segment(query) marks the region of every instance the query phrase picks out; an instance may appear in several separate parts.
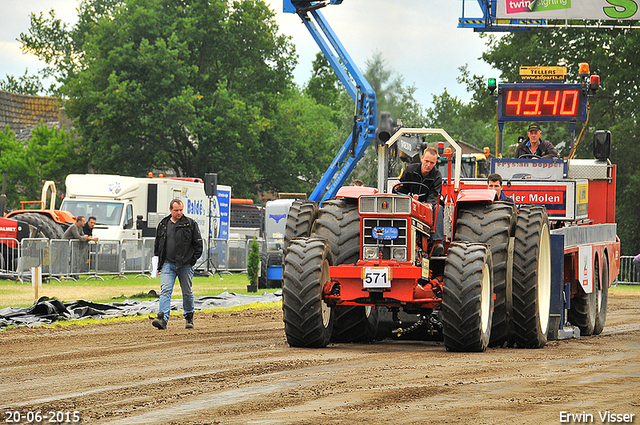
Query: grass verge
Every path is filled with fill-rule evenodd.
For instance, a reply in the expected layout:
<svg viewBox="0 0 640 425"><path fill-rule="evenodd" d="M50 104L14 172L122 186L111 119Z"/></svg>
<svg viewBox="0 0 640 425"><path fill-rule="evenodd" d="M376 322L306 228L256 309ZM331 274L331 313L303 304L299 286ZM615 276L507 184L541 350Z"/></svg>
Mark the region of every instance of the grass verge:
<svg viewBox="0 0 640 425"><path fill-rule="evenodd" d="M160 290L160 279L135 278L135 275L131 275L126 279L107 278L103 281L97 280L87 280L87 276L81 276L78 281L49 281L38 288L38 297L45 296L65 302L84 300L100 303L116 302L128 299L150 300L156 298L148 293L152 290L159 294ZM216 296L223 292L233 292L243 294L249 294L246 289L248 282L246 274L235 274L209 277L193 277L193 291L195 296ZM35 299L35 291L30 282L21 283L17 281L5 280L0 280L0 309L7 307L27 307L32 305ZM179 285L176 281L172 298L180 299L182 297ZM258 293L269 292L274 292L278 289L261 289Z"/></svg>
<svg viewBox="0 0 640 425"><path fill-rule="evenodd" d="M60 320L50 324L39 324L33 327L55 329L77 326L85 326L97 324L107 324L149 320L150 315L146 314L112 317L99 319L93 318L86 318L75 320ZM200 310L197 310L196 313L208 313L250 310L274 308L281 308L282 302L277 300L276 302L260 303L254 303L238 306ZM4 328L3 331L20 328L12 325Z"/></svg>

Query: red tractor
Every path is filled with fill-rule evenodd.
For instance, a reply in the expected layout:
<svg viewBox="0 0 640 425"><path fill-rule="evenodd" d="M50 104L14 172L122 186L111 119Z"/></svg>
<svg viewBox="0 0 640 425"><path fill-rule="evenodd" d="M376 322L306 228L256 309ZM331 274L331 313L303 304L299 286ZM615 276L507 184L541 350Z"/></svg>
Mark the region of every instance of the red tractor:
<svg viewBox="0 0 640 425"><path fill-rule="evenodd" d="M284 263L283 308L286 338L290 345L302 347L324 347L330 342L369 342L376 339L379 309L387 308L395 316L401 311L421 317L414 326L425 327L429 333L441 333L448 351L483 351L489 346L498 346L509 343L522 347L541 347L546 344L549 325L551 289L551 256L548 217L543 206L524 206L518 212L513 204L494 202L495 192L487 189L465 189L460 180L461 149L443 129L401 129L380 149L385 150L405 134L440 134L455 148L455 168L453 181L450 165L439 208L445 208L445 254L431 258L433 215L431 205L419 202L410 194L384 193L385 185L379 188L343 187L334 198L323 203L313 224L305 223L303 235L290 235ZM287 218L291 223L296 221L295 212Z"/></svg>

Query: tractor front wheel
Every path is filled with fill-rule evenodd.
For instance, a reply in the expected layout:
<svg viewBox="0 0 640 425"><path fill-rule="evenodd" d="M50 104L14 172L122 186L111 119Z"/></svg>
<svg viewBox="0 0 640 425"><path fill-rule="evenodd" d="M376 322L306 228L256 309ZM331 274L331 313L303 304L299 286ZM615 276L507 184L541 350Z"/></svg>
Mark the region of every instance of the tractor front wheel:
<svg viewBox="0 0 640 425"><path fill-rule="evenodd" d="M332 257L329 246L324 240L317 238L300 238L291 241L285 257L283 275L283 316L286 338L291 347L325 347L331 339L333 320L333 309L326 304L323 299L323 289L326 282L330 279L329 268L332 264Z"/></svg>
<svg viewBox="0 0 640 425"><path fill-rule="evenodd" d="M320 237L327 240L331 247L335 265L346 264L355 264L359 258L360 248L360 216L358 212L357 203L346 199L333 199L325 202L318 213L318 217L315 223L315 231L314 236ZM334 324L332 334L332 342L338 342L342 343L357 342L369 343L375 341L379 322L378 311L376 307L355 306L345 306L339 305L334 308Z"/></svg>
<svg viewBox="0 0 640 425"><path fill-rule="evenodd" d="M471 352L484 352L489 344L493 312L493 274L491 252L484 245L464 242L453 242L448 251L444 273L442 313L444 343L448 351Z"/></svg>

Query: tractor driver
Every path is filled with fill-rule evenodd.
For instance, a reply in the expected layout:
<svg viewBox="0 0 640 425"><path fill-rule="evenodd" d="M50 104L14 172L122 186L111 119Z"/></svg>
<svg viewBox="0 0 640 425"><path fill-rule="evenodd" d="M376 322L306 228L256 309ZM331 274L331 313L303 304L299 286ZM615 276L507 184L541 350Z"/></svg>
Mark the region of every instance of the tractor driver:
<svg viewBox="0 0 640 425"><path fill-rule="evenodd" d="M519 158L524 155L534 155L537 157L545 159L552 159L558 157L558 153L553 144L546 140L540 139L541 135L541 127L536 123L531 123L528 128L527 134L528 138L522 141L517 147L515 153L515 158Z"/></svg>
<svg viewBox="0 0 640 425"><path fill-rule="evenodd" d="M438 153L435 148L431 147L425 150L421 158L421 162L408 165L400 178L400 183L397 187L397 192L407 194L413 194L421 202L426 202L431 204L433 210L435 223L434 246L432 253L433 256L441 255L444 251L442 243L444 236L443 219L444 213L442 205L438 210L438 216L436 221L435 218L436 210L442 189L442 175L436 166L438 157Z"/></svg>

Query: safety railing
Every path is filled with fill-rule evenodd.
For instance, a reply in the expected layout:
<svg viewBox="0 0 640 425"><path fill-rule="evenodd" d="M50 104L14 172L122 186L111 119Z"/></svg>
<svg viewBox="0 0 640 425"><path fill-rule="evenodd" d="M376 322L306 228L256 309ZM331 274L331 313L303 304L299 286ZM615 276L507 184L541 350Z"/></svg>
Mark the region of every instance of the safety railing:
<svg viewBox="0 0 640 425"><path fill-rule="evenodd" d="M9 238L0 238L0 278L31 279L31 267L39 266L45 279L63 280L68 279L78 279L80 275L88 275L88 279L102 279L106 276L125 277L132 274L136 277L151 277L155 238L145 238L138 240L100 240L96 242L73 240L24 239L20 241ZM241 239L235 240L213 239L208 241L204 240L204 247L202 255L196 263L195 269L211 274L221 272L245 272L247 268L247 259L250 251L251 239Z"/></svg>
<svg viewBox="0 0 640 425"><path fill-rule="evenodd" d="M633 261L634 257L632 256L621 256L620 267L620 272L614 283L625 284L640 284L640 271Z"/></svg>
<svg viewBox="0 0 640 425"><path fill-rule="evenodd" d="M20 257L20 252L21 246L17 239L11 238L0 238L0 276L5 276L12 277L17 275L18 260Z"/></svg>

